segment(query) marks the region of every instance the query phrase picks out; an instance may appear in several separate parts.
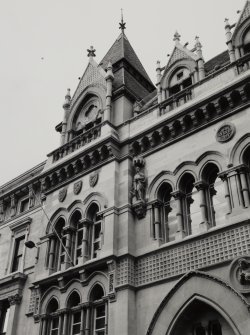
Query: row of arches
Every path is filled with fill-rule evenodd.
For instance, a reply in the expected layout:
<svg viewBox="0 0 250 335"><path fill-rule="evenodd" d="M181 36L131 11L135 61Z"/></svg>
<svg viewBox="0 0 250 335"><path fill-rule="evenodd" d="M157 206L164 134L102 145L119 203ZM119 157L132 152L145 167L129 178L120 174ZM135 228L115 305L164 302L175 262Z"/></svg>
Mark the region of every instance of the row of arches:
<svg viewBox="0 0 250 335"><path fill-rule="evenodd" d="M106 333L107 325L107 301L105 298L105 294L103 286L99 283L96 283L93 287L90 293L89 298L87 303L82 301L80 292L78 290L74 290L69 294L64 307L60 306L60 298L55 295L52 296L44 308L44 312L41 325L41 335L58 335L63 333L65 335L79 335L83 333L104 335Z"/></svg>
<svg viewBox="0 0 250 335"><path fill-rule="evenodd" d="M246 83L242 89L236 89L226 95L222 96L215 101L209 103L196 109L197 110L191 110L182 117L172 121L168 124L166 124L139 139L135 140L130 147L131 153L135 156L143 153L161 144L172 140L188 132L197 127L202 125L211 120L219 115L224 113L228 111L229 109L234 108L241 104L243 102L250 99L250 83ZM166 109L167 107L163 107ZM166 112L162 112L163 114Z"/></svg>
<svg viewBox="0 0 250 335"><path fill-rule="evenodd" d="M47 229L47 233L49 237L48 247L46 261L46 267L48 268L50 273L57 271L64 270L71 266L82 264L86 261L98 257L103 243L103 227L102 216L99 214L100 210L100 203L94 201L89 204L83 216L81 205L75 205L70 211L59 209L52 219L50 224Z"/></svg>
<svg viewBox="0 0 250 335"><path fill-rule="evenodd" d="M153 205L153 224L151 229L153 237L164 242L169 242L190 235L206 231L213 227L225 224L227 220L228 215L237 210L242 212L242 209L249 208L250 196L250 147L248 144L241 153L242 164L230 169L225 170L225 164L222 157L219 153L211 153L205 156L200 160L198 165L190 162L185 164L173 173L169 171L162 173L153 180L148 189L148 199Z"/></svg>

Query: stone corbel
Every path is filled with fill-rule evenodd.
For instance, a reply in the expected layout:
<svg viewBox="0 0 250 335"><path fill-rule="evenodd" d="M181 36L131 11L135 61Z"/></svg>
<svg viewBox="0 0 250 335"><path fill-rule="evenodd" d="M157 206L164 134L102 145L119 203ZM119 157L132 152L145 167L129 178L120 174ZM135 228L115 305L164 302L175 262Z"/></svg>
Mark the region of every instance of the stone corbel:
<svg viewBox="0 0 250 335"><path fill-rule="evenodd" d="M23 297L18 294L14 294L16 295L9 296L8 299L10 305L19 305L21 301L22 298Z"/></svg>

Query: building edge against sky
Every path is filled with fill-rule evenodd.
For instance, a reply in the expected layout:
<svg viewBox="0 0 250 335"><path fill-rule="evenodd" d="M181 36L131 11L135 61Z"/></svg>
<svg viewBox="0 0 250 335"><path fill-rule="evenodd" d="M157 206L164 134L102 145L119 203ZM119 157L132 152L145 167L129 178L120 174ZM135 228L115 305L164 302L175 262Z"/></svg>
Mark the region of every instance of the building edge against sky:
<svg viewBox="0 0 250 335"><path fill-rule="evenodd" d="M203 60L201 40L196 36L194 50L181 43L181 37L176 31L172 53L164 67L157 61L156 72L157 82L154 86L125 34L125 22L121 19L120 34L99 64L95 60L95 48L88 48L89 63L74 93L67 91L63 105L63 120L55 127L60 135L60 146L48 155L47 160L4 185L0 189L0 334L55 335L151 334L184 335L248 335L250 327L250 237L250 135L249 131L250 79L250 2L246 1L236 24L231 24L226 18L225 27L227 49L207 62Z"/></svg>

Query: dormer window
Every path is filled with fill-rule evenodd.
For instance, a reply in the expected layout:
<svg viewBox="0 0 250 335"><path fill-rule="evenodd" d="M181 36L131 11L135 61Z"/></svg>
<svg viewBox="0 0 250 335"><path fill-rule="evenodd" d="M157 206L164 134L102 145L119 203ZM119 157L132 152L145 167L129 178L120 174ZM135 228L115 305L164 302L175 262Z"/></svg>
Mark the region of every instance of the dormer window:
<svg viewBox="0 0 250 335"><path fill-rule="evenodd" d="M180 69L175 72L172 76L169 81L169 91L170 95L176 94L191 85L192 85L192 79L190 75L190 71L186 68L182 68L180 71Z"/></svg>

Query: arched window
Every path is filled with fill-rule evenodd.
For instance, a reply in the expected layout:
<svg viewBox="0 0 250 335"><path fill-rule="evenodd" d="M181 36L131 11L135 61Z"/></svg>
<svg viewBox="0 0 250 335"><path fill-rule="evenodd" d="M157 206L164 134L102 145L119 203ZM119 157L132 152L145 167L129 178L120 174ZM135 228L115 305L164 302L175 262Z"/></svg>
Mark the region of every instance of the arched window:
<svg viewBox="0 0 250 335"><path fill-rule="evenodd" d="M60 217L53 227L56 232L50 237L48 251L47 264L50 272L56 271L60 271L61 269L65 267L65 263L66 259L65 250L62 245L66 246L66 236L64 231L65 223L65 219L62 217ZM59 240L58 236L60 237L61 241Z"/></svg>
<svg viewBox="0 0 250 335"><path fill-rule="evenodd" d="M79 210L78 210L74 212L71 219L71 226L75 229L73 230L74 232L72 238L71 257L75 265L79 264L82 258L82 250L83 230L83 222L81 221L82 217L82 216Z"/></svg>
<svg viewBox="0 0 250 335"><path fill-rule="evenodd" d="M107 323L107 319L106 304L103 298L104 298L104 292L102 287L98 284L96 284L93 288L90 295L90 301L91 301L93 305L92 316L91 314L92 334L95 335L103 335L106 333Z"/></svg>
<svg viewBox="0 0 250 335"><path fill-rule="evenodd" d="M182 68L178 68L171 77L169 81L169 94L172 95L177 93L181 91L191 85L192 85L192 79L190 73L190 71L186 68L184 67L180 67Z"/></svg>
<svg viewBox="0 0 250 335"><path fill-rule="evenodd" d="M56 299L54 298L52 298L49 303L47 307L46 313L48 317L47 327L47 331L46 334L51 335L59 335L59 316L56 312L58 309L58 303Z"/></svg>
<svg viewBox="0 0 250 335"><path fill-rule="evenodd" d="M177 229L176 207L176 203L171 193L173 191L171 186L167 183L163 183L159 188L157 197L161 205L160 208L160 225L159 234L163 241L164 242L172 241L175 240L175 236ZM155 208L155 215L156 217L156 212L159 208Z"/></svg>
<svg viewBox="0 0 250 335"><path fill-rule="evenodd" d="M199 226L201 222L200 204L198 192L195 187L194 183L195 183L194 177L190 173L186 173L182 178L180 182L180 190L182 194L181 202L182 206L183 224L184 231L186 235L194 234L199 232Z"/></svg>
<svg viewBox="0 0 250 335"><path fill-rule="evenodd" d="M99 251L101 250L102 226L102 221L100 215L98 214L99 210L98 204L94 203L93 203L88 210L87 214L87 218L89 221L88 237L89 245L89 252L90 258L95 258L99 256Z"/></svg>
<svg viewBox="0 0 250 335"><path fill-rule="evenodd" d="M70 310L69 330L69 334L72 335L80 335L81 333L81 326L83 321L82 318L82 314L81 309L79 305L80 301L80 297L78 293L75 290L69 297L67 306Z"/></svg>
<svg viewBox="0 0 250 335"><path fill-rule="evenodd" d="M207 213L210 226L214 226L219 225L224 223L226 213L227 213L224 187L223 182L218 176L219 170L215 164L210 163L203 169L202 177L205 182L206 186L206 194L205 194L208 213Z"/></svg>
<svg viewBox="0 0 250 335"><path fill-rule="evenodd" d="M248 29L244 35L243 38L243 44L244 54L250 53L250 29Z"/></svg>

